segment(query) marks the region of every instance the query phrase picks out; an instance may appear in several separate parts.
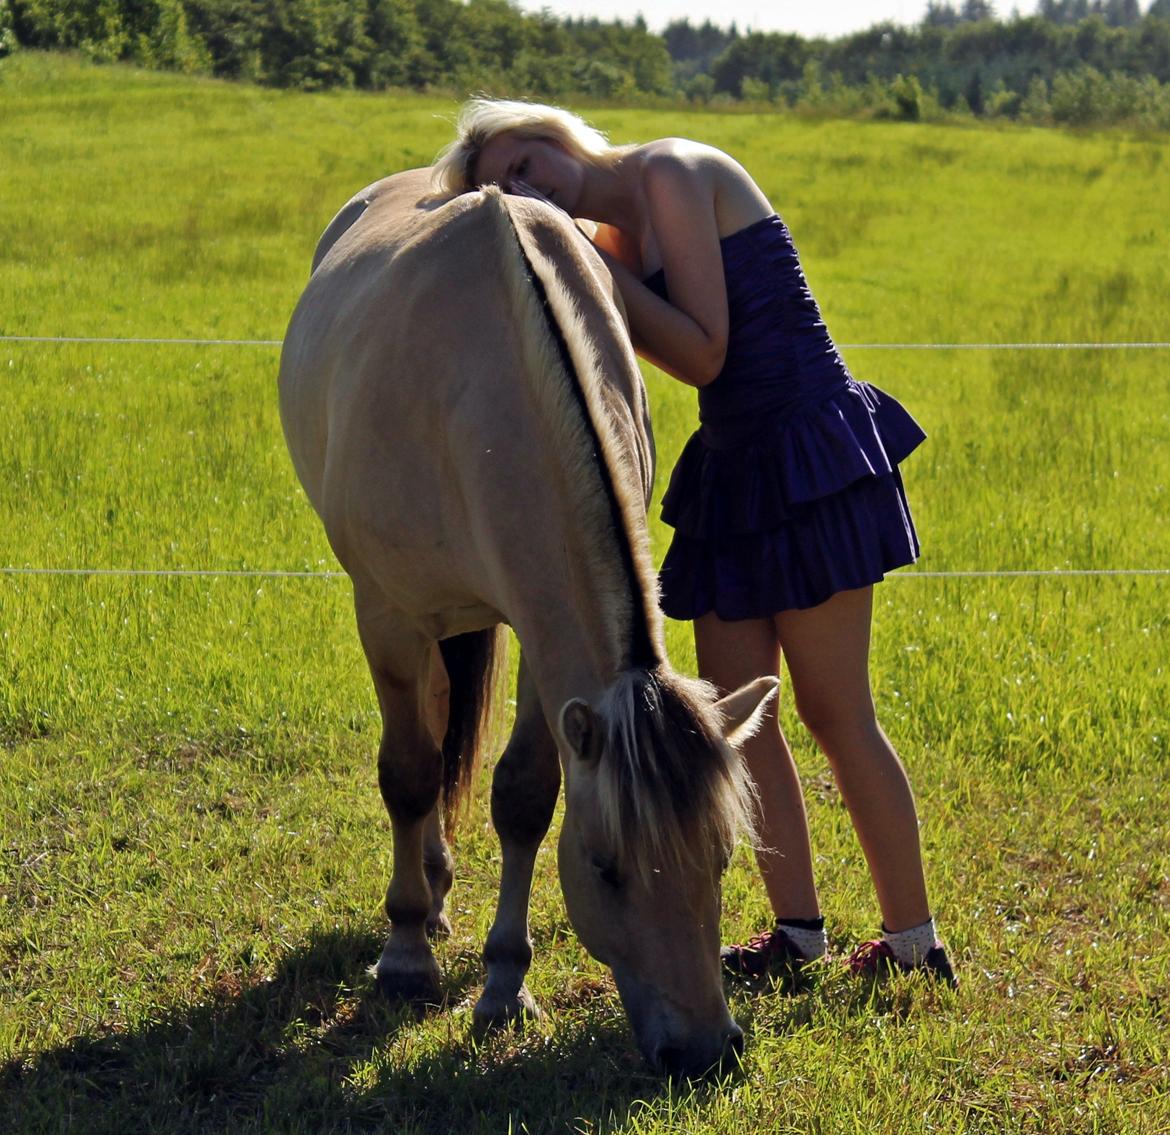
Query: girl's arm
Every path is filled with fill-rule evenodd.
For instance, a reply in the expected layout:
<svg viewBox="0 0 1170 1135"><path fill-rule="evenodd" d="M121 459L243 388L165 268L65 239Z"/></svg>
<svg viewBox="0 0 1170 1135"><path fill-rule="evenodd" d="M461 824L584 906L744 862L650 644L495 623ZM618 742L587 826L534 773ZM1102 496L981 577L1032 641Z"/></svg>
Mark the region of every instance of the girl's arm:
<svg viewBox="0 0 1170 1135"><path fill-rule="evenodd" d="M670 304L644 285L621 261L601 250L624 300L637 353L677 378L699 388L709 383L721 372L726 355L729 317L720 245L715 214L713 180L702 167L695 168L671 154L662 154L649 161L642 178L648 210L670 291Z"/></svg>

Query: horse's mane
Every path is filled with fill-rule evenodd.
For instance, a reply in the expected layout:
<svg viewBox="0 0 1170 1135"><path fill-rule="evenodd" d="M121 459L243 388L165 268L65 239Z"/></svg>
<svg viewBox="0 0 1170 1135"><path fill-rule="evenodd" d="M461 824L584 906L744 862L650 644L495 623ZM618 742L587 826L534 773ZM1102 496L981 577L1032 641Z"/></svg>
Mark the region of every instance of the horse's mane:
<svg viewBox="0 0 1170 1135"><path fill-rule="evenodd" d="M680 676L664 664L655 668L627 670L610 686L598 709L608 736L598 772L598 796L608 844L618 856L648 878L657 864L686 862L695 846L716 847L727 857L741 832L754 842L754 788L744 766L723 738L718 712L714 709L715 691L708 683Z"/></svg>
<svg viewBox="0 0 1170 1135"><path fill-rule="evenodd" d="M609 653L617 668L658 665L663 656L657 581L645 525L645 506L631 455L620 441L601 390L606 379L594 348L584 301L561 276L571 265L558 264L559 271L539 273L529 257L517 227L524 222L511 212L504 196L492 186L482 191L489 206L507 229L507 239L519 255L503 257L504 282L511 286L514 312L533 332L523 338L531 360L523 370L542 409L542 418L563 469L563 482L559 488L578 525L593 536L589 544L590 576L606 614L604 631L610 634ZM565 248L566 259L580 236L572 232ZM559 373L564 381L549 380Z"/></svg>

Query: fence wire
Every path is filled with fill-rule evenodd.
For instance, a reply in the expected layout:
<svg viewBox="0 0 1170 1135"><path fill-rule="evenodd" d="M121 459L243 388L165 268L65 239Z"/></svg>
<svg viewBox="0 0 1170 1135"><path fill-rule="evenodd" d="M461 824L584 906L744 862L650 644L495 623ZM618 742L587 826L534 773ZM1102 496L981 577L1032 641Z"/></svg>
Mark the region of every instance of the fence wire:
<svg viewBox="0 0 1170 1135"><path fill-rule="evenodd" d="M1074 342L1014 342L998 343L982 342L960 343L838 343L838 349L845 350L1157 350L1170 348L1170 341L1094 342L1090 341ZM0 335L0 342L48 344L155 345L196 346L235 346L276 348L282 345L283 340L265 339L157 338L153 337L107 337Z"/></svg>
<svg viewBox="0 0 1170 1135"><path fill-rule="evenodd" d="M337 571L305 571L270 569L61 568L8 566L0 568L0 576L39 576L298 579L336 580L346 578L346 573ZM1170 349L1170 341L1086 342L935 343L837 343L840 350L1152 350ZM936 571L918 570L895 572L885 578L893 580L988 578L1046 578L1170 576L1170 568L1127 568L1123 569L1028 569ZM0 342L46 344L155 345L277 348L283 340L184 338L0 335Z"/></svg>
<svg viewBox="0 0 1170 1135"><path fill-rule="evenodd" d="M268 569L161 569L139 568L66 568L8 566L0 568L0 575L13 576L129 577L291 579L337 580L347 578L347 573L340 571L315 571ZM1046 578L1170 576L1170 568L1125 568L1121 569L1015 569L993 570L916 570L896 571L886 576L885 580L991 578Z"/></svg>

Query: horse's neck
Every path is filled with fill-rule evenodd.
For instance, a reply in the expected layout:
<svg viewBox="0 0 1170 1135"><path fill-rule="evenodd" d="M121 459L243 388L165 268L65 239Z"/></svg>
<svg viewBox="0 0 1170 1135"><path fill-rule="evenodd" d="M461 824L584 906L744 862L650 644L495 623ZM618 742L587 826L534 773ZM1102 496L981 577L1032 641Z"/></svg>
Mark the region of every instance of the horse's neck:
<svg viewBox="0 0 1170 1135"><path fill-rule="evenodd" d="M518 611L511 612L510 621L521 643L521 648L538 687L547 717L554 723L564 703L580 697L593 705L597 705L618 674L630 665L631 652L628 637L615 625L604 604L591 601L596 595L587 585L587 580L579 578L575 586L562 596L536 595Z"/></svg>
<svg viewBox="0 0 1170 1135"><path fill-rule="evenodd" d="M653 576L645 549L630 543L646 540L643 528L628 534L619 511L613 508L598 485L595 493L581 493L582 482L599 478L596 466L565 467L567 446L559 446L541 418L531 418L528 407L517 407L510 421L524 440L526 477L508 483L512 497L509 508L501 498L479 512L494 519L497 554L491 558L502 569L492 573L500 589L499 604L517 634L535 675L546 675L544 704L551 713L550 700L580 697L595 701L620 672L635 666L653 666L665 655Z"/></svg>
<svg viewBox="0 0 1170 1135"><path fill-rule="evenodd" d="M530 589L509 616L550 722L554 726L565 703L579 697L596 708L621 675L633 669L653 668L664 655L665 647L658 639L658 626L645 626L642 605L656 597L639 594L637 576L627 577L628 591L620 596L614 593L614 564L606 564L606 571L596 576L589 570L596 565L596 536L569 523L561 534L550 539L546 549L550 571ZM575 546L592 541L594 547ZM647 645L657 653L647 656Z"/></svg>

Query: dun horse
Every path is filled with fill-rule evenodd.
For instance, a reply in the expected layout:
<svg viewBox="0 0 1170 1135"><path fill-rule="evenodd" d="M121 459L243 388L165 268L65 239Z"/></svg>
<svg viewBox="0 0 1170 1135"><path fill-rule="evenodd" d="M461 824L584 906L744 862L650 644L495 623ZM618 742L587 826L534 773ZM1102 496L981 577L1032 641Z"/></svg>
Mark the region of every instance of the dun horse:
<svg viewBox="0 0 1170 1135"><path fill-rule="evenodd" d="M566 802L557 858L568 917L588 950L611 969L641 1050L656 1070L698 1075L743 1045L723 995L718 963L719 881L738 828L748 822L749 782L725 736L751 728L776 683L762 679L718 702L709 687L676 675L667 664L644 518L653 458L643 386L606 269L569 220L547 205L486 190L449 199L428 198L425 169L385 178L354 198L327 229L284 343L280 375L281 416L296 470L353 585L358 626L384 718L377 770L393 833L393 872L385 900L391 929L376 970L378 985L391 996L439 1001L441 976L427 937L450 929L443 907L454 865L442 833L471 777L505 623L515 629L522 651L515 728L494 773L490 811L503 848L497 914L483 951L487 977L473 1020L484 1029L538 1012L523 982L532 957L527 911L536 851L549 827L563 774Z"/></svg>

